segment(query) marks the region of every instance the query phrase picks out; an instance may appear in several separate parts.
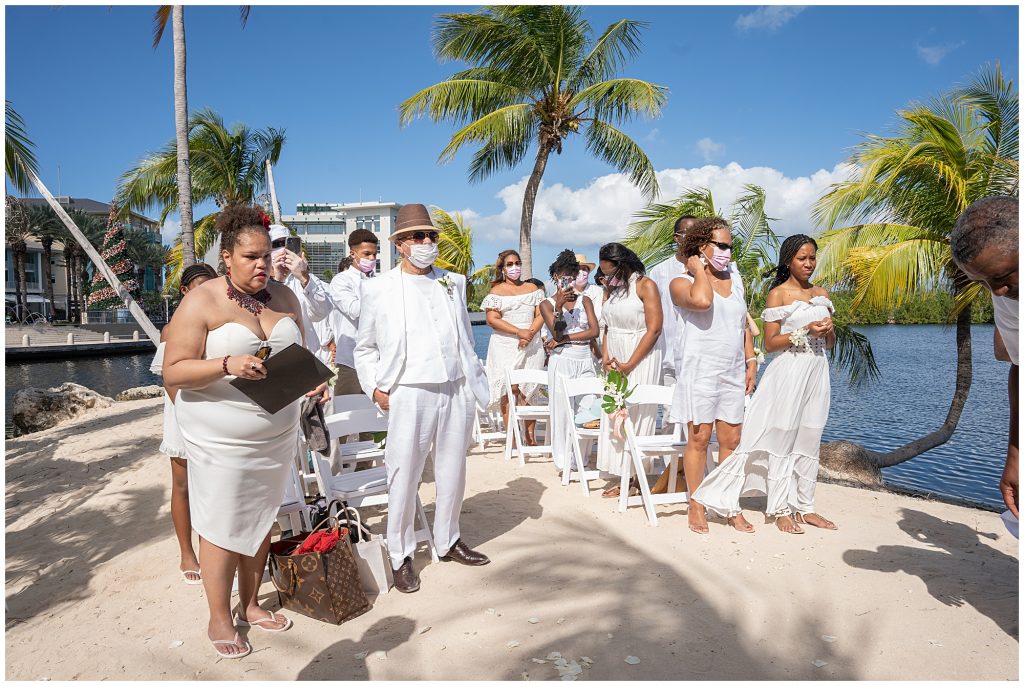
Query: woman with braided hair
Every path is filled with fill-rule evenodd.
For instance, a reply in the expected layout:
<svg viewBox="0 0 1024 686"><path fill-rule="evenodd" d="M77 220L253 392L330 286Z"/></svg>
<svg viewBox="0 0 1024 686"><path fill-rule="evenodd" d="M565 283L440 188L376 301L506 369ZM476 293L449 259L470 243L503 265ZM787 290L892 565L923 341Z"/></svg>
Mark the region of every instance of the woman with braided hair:
<svg viewBox="0 0 1024 686"><path fill-rule="evenodd" d="M810 237L800 234L788 237L781 246L778 266L771 270L776 274L762 316L765 322L765 351L779 353L767 368L747 408L740 444L732 455L722 461L691 496L692 507L709 509L726 518L737 531L752 533L753 527L743 518L739 503L740 495L758 493L767 494L767 515L774 516L776 525L783 533L802 534L800 523L824 529L837 529L836 525L815 512L814 500L821 436L829 414L830 384L826 350L835 345L835 334L831 316L835 309L825 290L810 283L816 264L817 243Z"/></svg>

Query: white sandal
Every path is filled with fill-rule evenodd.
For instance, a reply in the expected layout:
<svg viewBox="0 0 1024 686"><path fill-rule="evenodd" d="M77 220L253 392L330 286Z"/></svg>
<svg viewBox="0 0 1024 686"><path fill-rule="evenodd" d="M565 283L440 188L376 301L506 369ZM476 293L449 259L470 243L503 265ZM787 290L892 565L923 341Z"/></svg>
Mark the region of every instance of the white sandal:
<svg viewBox="0 0 1024 686"><path fill-rule="evenodd" d="M218 656L225 659L238 659L249 655L252 651L251 645L248 641L244 641L245 651L234 654L229 654L223 653L215 647L218 645L233 645L238 646L239 634L237 631L232 640L210 640Z"/></svg>
<svg viewBox="0 0 1024 686"><path fill-rule="evenodd" d="M254 620L243 620L236 612L235 619L236 625L245 626L254 626L264 631L275 633L286 631L292 626L292 622L290 618L280 614L268 611L270 616L262 619ZM280 621L279 617L284 619L285 625L279 628L267 628L263 626L264 623Z"/></svg>
<svg viewBox="0 0 1024 686"><path fill-rule="evenodd" d="M196 569L197 570L180 570L182 577L183 583L190 585L202 585L203 583L200 570ZM196 579L189 579L187 574L194 574L200 578Z"/></svg>

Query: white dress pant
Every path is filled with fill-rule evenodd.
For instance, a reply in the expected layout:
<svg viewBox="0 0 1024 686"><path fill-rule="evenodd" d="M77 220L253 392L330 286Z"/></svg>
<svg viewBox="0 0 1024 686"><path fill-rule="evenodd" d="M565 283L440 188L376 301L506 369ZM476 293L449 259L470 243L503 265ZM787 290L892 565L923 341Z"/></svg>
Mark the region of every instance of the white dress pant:
<svg viewBox="0 0 1024 686"><path fill-rule="evenodd" d="M434 475L436 494L433 529L434 543L439 555L444 556L460 536L459 519L465 488L467 452L474 423L474 402L464 379L437 384L397 385L390 393L388 431L385 454L388 483L387 544L392 567L397 570L407 557L413 557L416 546L416 497L427 455L434 449Z"/></svg>

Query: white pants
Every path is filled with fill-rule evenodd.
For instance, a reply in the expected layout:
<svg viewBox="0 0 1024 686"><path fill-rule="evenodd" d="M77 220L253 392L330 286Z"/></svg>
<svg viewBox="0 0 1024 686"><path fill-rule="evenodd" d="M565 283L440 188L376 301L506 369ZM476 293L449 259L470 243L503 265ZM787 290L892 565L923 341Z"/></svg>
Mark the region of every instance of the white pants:
<svg viewBox="0 0 1024 686"><path fill-rule="evenodd" d="M474 402L464 379L440 384L398 385L391 391L389 401L389 421L385 455L388 483L387 544L393 569L398 569L407 557L413 557L416 546L416 497L427 455L434 449L434 476L436 491L433 531L434 543L439 555L444 556L460 536L459 519L465 488L467 452L474 423Z"/></svg>
<svg viewBox="0 0 1024 686"><path fill-rule="evenodd" d="M570 407L572 414L567 415L563 394L563 384L566 379L593 378L597 376L589 346L570 344L553 349L548 361L549 389L549 402L551 417L551 436L552 456L554 465L559 472L566 467L572 467L572 437L567 423L575 421L575 415L582 403L586 402L588 408L595 400L594 396L576 397L570 399Z"/></svg>

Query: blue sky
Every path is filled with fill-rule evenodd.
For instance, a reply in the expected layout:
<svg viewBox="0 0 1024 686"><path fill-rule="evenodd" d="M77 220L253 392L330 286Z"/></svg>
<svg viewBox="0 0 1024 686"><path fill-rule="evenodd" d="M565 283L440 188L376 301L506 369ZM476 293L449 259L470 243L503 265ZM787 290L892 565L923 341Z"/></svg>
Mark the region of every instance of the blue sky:
<svg viewBox="0 0 1024 686"><path fill-rule="evenodd" d="M667 198L692 185L708 185L726 207L743 183L756 182L768 189L768 214L778 217L780 234L811 230L806 209L841 172L837 167L863 132L882 133L895 122L895 110L969 80L984 63L999 61L1007 78L1018 80L1018 9L1014 7L662 7L592 6L585 13L597 32L622 17L650 22L643 35L643 53L623 71L671 89L662 118L626 126L651 157ZM292 212L297 201L345 202L376 199L434 204L466 214L477 233L477 264L486 263L501 248L516 245L522 189L530 164L473 185L467 181L468 150L446 166L435 163L453 128L422 119L400 130L397 103L420 89L443 79L457 67L438 63L431 54L430 31L434 15L468 7L253 7L247 26L241 29L236 6L186 8L190 109L211 106L229 122L285 128L288 139L275 175L284 212ZM111 198L120 174L174 136L170 33L158 49L151 48L152 7L7 7L6 14L6 95L22 115L37 146L42 178L55 193L60 164L62 193L104 200ZM606 165L587 156L580 141L569 140L563 154L549 162L535 220L535 271L544 271L558 249L572 247L595 256L600 243L622 236L631 214L643 205L640 195Z"/></svg>

